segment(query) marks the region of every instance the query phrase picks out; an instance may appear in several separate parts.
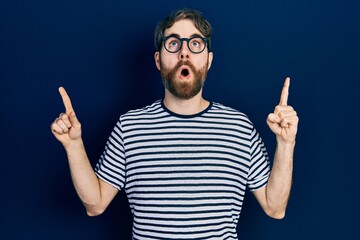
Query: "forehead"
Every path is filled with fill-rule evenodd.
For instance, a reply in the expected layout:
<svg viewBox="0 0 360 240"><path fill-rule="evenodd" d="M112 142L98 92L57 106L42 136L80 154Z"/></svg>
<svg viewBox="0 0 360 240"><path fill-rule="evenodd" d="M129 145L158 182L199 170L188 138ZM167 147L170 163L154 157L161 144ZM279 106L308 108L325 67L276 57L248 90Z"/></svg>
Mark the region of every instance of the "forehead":
<svg viewBox="0 0 360 240"><path fill-rule="evenodd" d="M183 19L174 23L173 26L172 26L164 31L164 36L168 36L172 34L176 34L180 36L181 37L190 37L195 34L199 35L203 36L202 35L198 29L197 29L192 21L188 19Z"/></svg>

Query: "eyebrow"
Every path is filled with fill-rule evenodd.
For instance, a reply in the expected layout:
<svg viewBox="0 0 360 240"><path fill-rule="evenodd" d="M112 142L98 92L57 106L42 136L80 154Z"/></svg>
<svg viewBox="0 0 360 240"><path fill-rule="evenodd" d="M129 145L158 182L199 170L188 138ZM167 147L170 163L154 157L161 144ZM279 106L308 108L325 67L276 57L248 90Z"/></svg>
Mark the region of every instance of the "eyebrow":
<svg viewBox="0 0 360 240"><path fill-rule="evenodd" d="M199 34L192 34L190 37L190 38L195 37L199 37L204 38L204 36L202 36Z"/></svg>
<svg viewBox="0 0 360 240"><path fill-rule="evenodd" d="M176 37L181 39L180 35L178 34L172 33L174 34L171 34L167 36L164 37ZM205 38L199 34L195 33L196 34L192 34L190 37L190 38L197 37Z"/></svg>

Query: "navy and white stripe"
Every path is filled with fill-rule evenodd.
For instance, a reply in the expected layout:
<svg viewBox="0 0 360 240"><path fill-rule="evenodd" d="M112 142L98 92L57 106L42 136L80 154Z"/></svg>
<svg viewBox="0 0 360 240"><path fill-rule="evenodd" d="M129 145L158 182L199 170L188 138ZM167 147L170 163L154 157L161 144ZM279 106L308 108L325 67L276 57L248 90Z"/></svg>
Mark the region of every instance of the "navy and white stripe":
<svg viewBox="0 0 360 240"><path fill-rule="evenodd" d="M109 138L106 148L95 169L98 176L102 179L120 190L125 188L133 215L133 239L237 239L236 227L241 210L246 187L253 191L266 185L270 170L267 152L259 135L247 117L242 113L217 103L211 103L208 108L199 114L188 116L177 115L167 110L160 100L147 107L131 111L121 116Z"/></svg>

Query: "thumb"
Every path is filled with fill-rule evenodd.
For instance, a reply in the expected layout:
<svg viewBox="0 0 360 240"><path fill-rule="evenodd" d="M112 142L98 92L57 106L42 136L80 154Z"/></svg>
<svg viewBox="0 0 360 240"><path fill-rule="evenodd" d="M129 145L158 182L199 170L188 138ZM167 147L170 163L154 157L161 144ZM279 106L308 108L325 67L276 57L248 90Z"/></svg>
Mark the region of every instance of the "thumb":
<svg viewBox="0 0 360 240"><path fill-rule="evenodd" d="M270 123L279 123L281 120L279 116L273 113L270 113L268 116L267 121Z"/></svg>
<svg viewBox="0 0 360 240"><path fill-rule="evenodd" d="M279 123L281 120L276 114L272 113L271 112L268 116L267 121L267 123L272 132L276 134L276 135L280 134L281 130L281 126L280 128Z"/></svg>
<svg viewBox="0 0 360 240"><path fill-rule="evenodd" d="M69 114L69 118L72 125L75 129L80 129L81 127L81 125L76 116L75 112L73 111L72 110Z"/></svg>

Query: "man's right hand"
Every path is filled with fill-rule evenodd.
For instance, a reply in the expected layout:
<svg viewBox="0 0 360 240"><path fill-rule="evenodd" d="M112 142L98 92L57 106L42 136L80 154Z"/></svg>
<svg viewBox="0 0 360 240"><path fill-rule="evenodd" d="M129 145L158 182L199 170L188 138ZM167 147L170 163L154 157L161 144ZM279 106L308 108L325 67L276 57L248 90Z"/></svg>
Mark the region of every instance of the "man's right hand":
<svg viewBox="0 0 360 240"><path fill-rule="evenodd" d="M61 142L65 148L69 147L72 143L81 142L81 125L76 116L69 97L63 86L58 89L62 99L63 103L65 107L65 113L61 113L55 120L51 125L51 130L57 140Z"/></svg>

